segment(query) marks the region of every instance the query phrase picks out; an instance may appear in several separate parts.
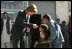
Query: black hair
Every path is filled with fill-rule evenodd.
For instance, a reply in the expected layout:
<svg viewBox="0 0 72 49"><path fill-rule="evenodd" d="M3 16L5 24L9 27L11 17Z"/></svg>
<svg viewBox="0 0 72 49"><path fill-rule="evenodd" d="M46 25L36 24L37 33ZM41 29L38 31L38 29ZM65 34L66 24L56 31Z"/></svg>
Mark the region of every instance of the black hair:
<svg viewBox="0 0 72 49"><path fill-rule="evenodd" d="M62 25L64 23L66 23L66 21L62 21Z"/></svg>
<svg viewBox="0 0 72 49"><path fill-rule="evenodd" d="M48 26L45 24L41 24L40 28L41 26L44 31L47 30L48 30Z"/></svg>
<svg viewBox="0 0 72 49"><path fill-rule="evenodd" d="M60 20L58 17L56 20Z"/></svg>
<svg viewBox="0 0 72 49"><path fill-rule="evenodd" d="M45 18L48 20L50 20L50 16L46 14L42 17Z"/></svg>
<svg viewBox="0 0 72 49"><path fill-rule="evenodd" d="M9 14L6 12L4 12L3 15L5 14Z"/></svg>
<svg viewBox="0 0 72 49"><path fill-rule="evenodd" d="M49 40L48 39L49 35L50 37L50 31L48 30L48 26L46 24L43 24L39 27L42 27L43 31L43 32L45 35L45 39Z"/></svg>

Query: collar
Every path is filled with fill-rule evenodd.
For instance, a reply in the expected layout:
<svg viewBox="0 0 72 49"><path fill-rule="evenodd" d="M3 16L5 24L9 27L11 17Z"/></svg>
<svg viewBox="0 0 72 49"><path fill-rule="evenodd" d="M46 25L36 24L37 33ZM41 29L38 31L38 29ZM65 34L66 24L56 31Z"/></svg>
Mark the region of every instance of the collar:
<svg viewBox="0 0 72 49"><path fill-rule="evenodd" d="M2 20L8 20L6 19L2 18L4 19Z"/></svg>

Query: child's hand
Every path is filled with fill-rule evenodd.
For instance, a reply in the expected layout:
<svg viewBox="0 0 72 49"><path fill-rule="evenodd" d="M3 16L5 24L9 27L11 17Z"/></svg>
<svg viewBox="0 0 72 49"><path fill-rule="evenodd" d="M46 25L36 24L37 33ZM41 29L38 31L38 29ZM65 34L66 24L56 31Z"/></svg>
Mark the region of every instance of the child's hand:
<svg viewBox="0 0 72 49"><path fill-rule="evenodd" d="M37 40L34 45L35 48L38 43Z"/></svg>
<svg viewBox="0 0 72 49"><path fill-rule="evenodd" d="M48 45L50 42L48 39L47 41Z"/></svg>
<svg viewBox="0 0 72 49"><path fill-rule="evenodd" d="M33 28L36 29L39 27L35 24L33 24Z"/></svg>

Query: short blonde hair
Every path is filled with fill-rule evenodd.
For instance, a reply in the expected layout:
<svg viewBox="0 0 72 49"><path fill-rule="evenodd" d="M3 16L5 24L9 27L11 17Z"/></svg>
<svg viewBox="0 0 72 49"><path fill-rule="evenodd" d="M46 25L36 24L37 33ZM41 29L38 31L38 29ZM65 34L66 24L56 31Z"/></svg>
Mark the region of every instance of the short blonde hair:
<svg viewBox="0 0 72 49"><path fill-rule="evenodd" d="M31 5L25 9L29 12L32 12L37 13L37 8L35 4L33 4Z"/></svg>

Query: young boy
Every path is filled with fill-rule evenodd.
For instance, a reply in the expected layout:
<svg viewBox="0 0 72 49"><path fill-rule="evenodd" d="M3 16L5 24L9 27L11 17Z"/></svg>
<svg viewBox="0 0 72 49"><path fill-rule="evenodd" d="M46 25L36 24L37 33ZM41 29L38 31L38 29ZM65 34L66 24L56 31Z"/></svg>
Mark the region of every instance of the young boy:
<svg viewBox="0 0 72 49"><path fill-rule="evenodd" d="M11 48L10 38L11 34L11 29L12 25L11 24L11 20L8 16L8 13L6 12L3 13L3 18L1 20L1 48Z"/></svg>
<svg viewBox="0 0 72 49"><path fill-rule="evenodd" d="M50 30L49 32L48 27L46 24L42 24L39 29L40 33L40 40L36 41L34 47L37 48L49 48L50 46L48 42L48 38L50 34Z"/></svg>

